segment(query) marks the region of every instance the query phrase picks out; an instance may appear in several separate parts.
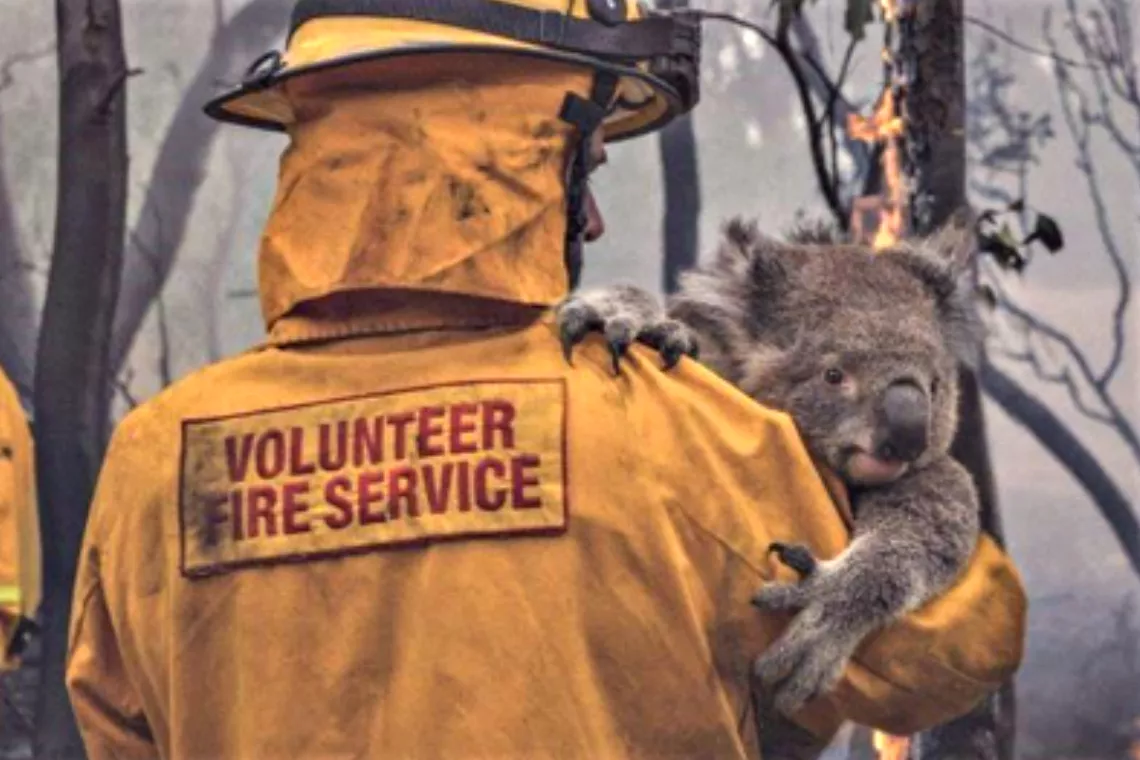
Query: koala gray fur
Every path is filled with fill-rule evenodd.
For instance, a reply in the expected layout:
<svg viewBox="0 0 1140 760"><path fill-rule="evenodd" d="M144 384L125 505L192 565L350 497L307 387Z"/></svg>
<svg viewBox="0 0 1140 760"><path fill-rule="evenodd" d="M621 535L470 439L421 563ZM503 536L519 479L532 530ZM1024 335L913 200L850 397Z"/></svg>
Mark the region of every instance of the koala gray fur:
<svg viewBox="0 0 1140 760"><path fill-rule="evenodd" d="M764 758L814 757L820 753L785 716L834 687L850 657L867 635L913 610L949 586L971 556L979 532L978 501L972 478L948 453L957 425L958 363L975 364L982 331L963 275L973 233L962 223L951 224L932 237L882 252L836 240L819 226L794 233L784 242L762 236L754 225L732 221L712 262L682 276L679 292L663 308L652 295L626 285L573 295L557 309L566 355L591 329L605 332L616 364L634 339L656 347L669 367L688 353L763 404L790 414L810 452L843 478L849 488L856 522L851 544L837 558L818 562L804 547L773 545L773 551L803 575L798 583L772 583L759 590L753 602L763 610L797 613L785 634L757 659L753 673L762 709Z"/></svg>

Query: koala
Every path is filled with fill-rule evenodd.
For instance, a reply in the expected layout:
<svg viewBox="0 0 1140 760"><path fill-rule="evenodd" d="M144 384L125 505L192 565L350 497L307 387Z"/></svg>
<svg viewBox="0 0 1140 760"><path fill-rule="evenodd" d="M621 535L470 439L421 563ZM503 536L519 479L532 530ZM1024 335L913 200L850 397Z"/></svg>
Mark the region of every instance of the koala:
<svg viewBox="0 0 1140 760"><path fill-rule="evenodd" d="M805 750L803 732L784 717L834 687L850 657L867 635L922 605L952 583L974 551L979 531L978 500L971 476L947 453L956 432L960 363L975 365L983 333L964 275L973 237L967 225L954 222L932 237L880 252L840 241L819 226L794 232L783 241L763 236L754 224L733 220L711 262L682 276L679 292L663 308L654 296L632 287L621 286L572 295L556 309L566 358L589 331L604 332L618 372L621 358L635 339L657 349L669 369L688 354L763 404L790 414L811 454L843 479L849 490L856 525L850 545L834 559L819 560L804 546L773 544L768 550L800 575L799 583L768 583L753 598L760 610L795 614L787 631L755 662L754 675L767 758L812 757L823 749Z"/></svg>

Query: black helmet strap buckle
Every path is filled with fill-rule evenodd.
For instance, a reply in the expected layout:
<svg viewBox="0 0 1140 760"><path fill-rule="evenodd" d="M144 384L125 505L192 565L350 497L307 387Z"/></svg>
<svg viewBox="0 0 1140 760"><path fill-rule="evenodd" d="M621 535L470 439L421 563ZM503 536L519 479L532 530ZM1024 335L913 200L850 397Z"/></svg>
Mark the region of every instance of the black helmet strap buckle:
<svg viewBox="0 0 1140 760"><path fill-rule="evenodd" d="M576 128L578 138L571 164L567 190L567 213L568 217L566 259L566 265L572 289L576 285L582 266L582 255L581 248L588 225L588 215L585 201L586 183L590 171L591 155L591 137L603 124L609 103L613 100L619 81L616 75L600 71L595 77L589 98L584 98L576 93L567 93L559 117Z"/></svg>
<svg viewBox="0 0 1140 760"><path fill-rule="evenodd" d="M569 236L573 239L580 239L585 232L587 223L584 199L585 184L590 168L591 136L602 126L607 110L607 106L613 97L618 85L618 78L612 74L600 73L595 76L590 98L584 98L575 93L567 93L559 118L575 127L579 136L573 159L568 190Z"/></svg>

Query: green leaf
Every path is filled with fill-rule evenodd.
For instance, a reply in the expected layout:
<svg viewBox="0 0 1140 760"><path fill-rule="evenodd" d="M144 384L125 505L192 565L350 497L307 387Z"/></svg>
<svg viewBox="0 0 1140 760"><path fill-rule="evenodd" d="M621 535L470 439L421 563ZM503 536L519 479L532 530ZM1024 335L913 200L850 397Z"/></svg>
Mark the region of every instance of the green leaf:
<svg viewBox="0 0 1140 760"><path fill-rule="evenodd" d="M1004 269L1020 272L1024 269L1027 261L1018 249L1018 241L1012 236L1012 232L1006 224L998 234L986 233L978 235L979 250L993 256L997 264Z"/></svg>
<svg viewBox="0 0 1140 760"><path fill-rule="evenodd" d="M1009 247L1017 250L1022 243L1018 239L1009 224L1005 222L998 233L998 238Z"/></svg>
<svg viewBox="0 0 1140 760"><path fill-rule="evenodd" d="M847 0L845 19L845 30L857 41L861 41L865 36L865 26L874 20L872 11L873 5L873 0Z"/></svg>

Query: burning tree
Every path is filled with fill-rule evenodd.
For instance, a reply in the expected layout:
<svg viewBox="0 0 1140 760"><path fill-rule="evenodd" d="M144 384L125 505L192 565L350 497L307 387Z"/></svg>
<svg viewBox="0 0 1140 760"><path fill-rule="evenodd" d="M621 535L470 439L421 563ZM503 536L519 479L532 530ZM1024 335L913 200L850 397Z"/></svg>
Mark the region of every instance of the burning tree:
<svg viewBox="0 0 1140 760"><path fill-rule="evenodd" d="M754 23L749 26L778 52L796 86L806 126L810 159L821 194L840 230L881 247L900 235L925 233L965 202L966 132L984 175L970 189L1001 208L979 209L980 232L982 292L1001 328L988 342L995 363L985 362L978 378L964 377L963 427L954 453L971 467L982 494L986 529L1000 538L1001 530L980 407L979 386L1009 415L1028 430L1084 488L1113 531L1133 566L1140 572L1140 528L1127 496L1098 458L1080 439L1076 426L1043 403L1003 368L1020 365L1043 383L1066 389L1074 409L1118 438L1123 451L1139 464L1136 427L1115 395L1128 344L1125 335L1132 290L1121 244L1107 222L1107 201L1093 157L1091 138L1105 135L1140 181L1140 110L1131 8L1127 0L1099 0L1091 7L1067 0L1068 56L1061 52L1048 15L1044 26L1050 49L1038 51L978 18L963 17L961 3L876 0L877 15L884 22L886 86L868 113L859 113L843 94L854 44L863 37L872 3L850 0L845 5L849 42L835 76L828 73L810 22L799 13L803 0L780 0L782 12L773 31ZM1053 136L1050 121L1010 108L1008 90L1013 75L989 73L989 81L974 81L977 97L967 126L963 111L962 22L976 26L987 35L984 51L1000 44L1045 56L1052 66L1062 102L1065 125L1074 142L1104 250L1119 287L1109 328L1113 341L1109 358L1099 368L1072 333L1019 302L1008 281L1022 272L1037 250L1056 251L1063 243L1059 225L1049 216L1034 212L1026 200L1026 170L1038 161L1037 149ZM1013 718L1012 691L1008 690L962 721L923 737L908 748L905 741L878 735L882 754L938 756L933 748L946 741L987 743L970 757L1012 756ZM844 176L836 156L841 146L856 168L852 176ZM1007 170L1006 182L995 182L994 166ZM1013 216L1019 224L1002 224L1002 214Z"/></svg>
<svg viewBox="0 0 1140 760"><path fill-rule="evenodd" d="M742 23L765 40L778 53L795 83L806 126L813 171L836 226L851 237L884 249L907 235L928 235L965 205L964 93L961 0L938 0L921 4L899 0L846 0L845 26L850 36L837 77L828 75L813 29L801 12L805 0L778 0L776 26L771 30L755 23ZM1012 756L1012 687L964 718L921 737L913 748L905 737L874 736L880 757L936 756L947 751L965 752L979 758ZM952 452L973 473L981 498L983 527L1001 542L1001 529L976 376L962 369L961 429ZM884 27L883 59L885 84L870 115L860 114L844 97L843 90L856 44L862 39L877 10ZM839 169L839 135L844 135L853 162L862 167L862 177L846 184ZM728 14L707 15L740 23Z"/></svg>

